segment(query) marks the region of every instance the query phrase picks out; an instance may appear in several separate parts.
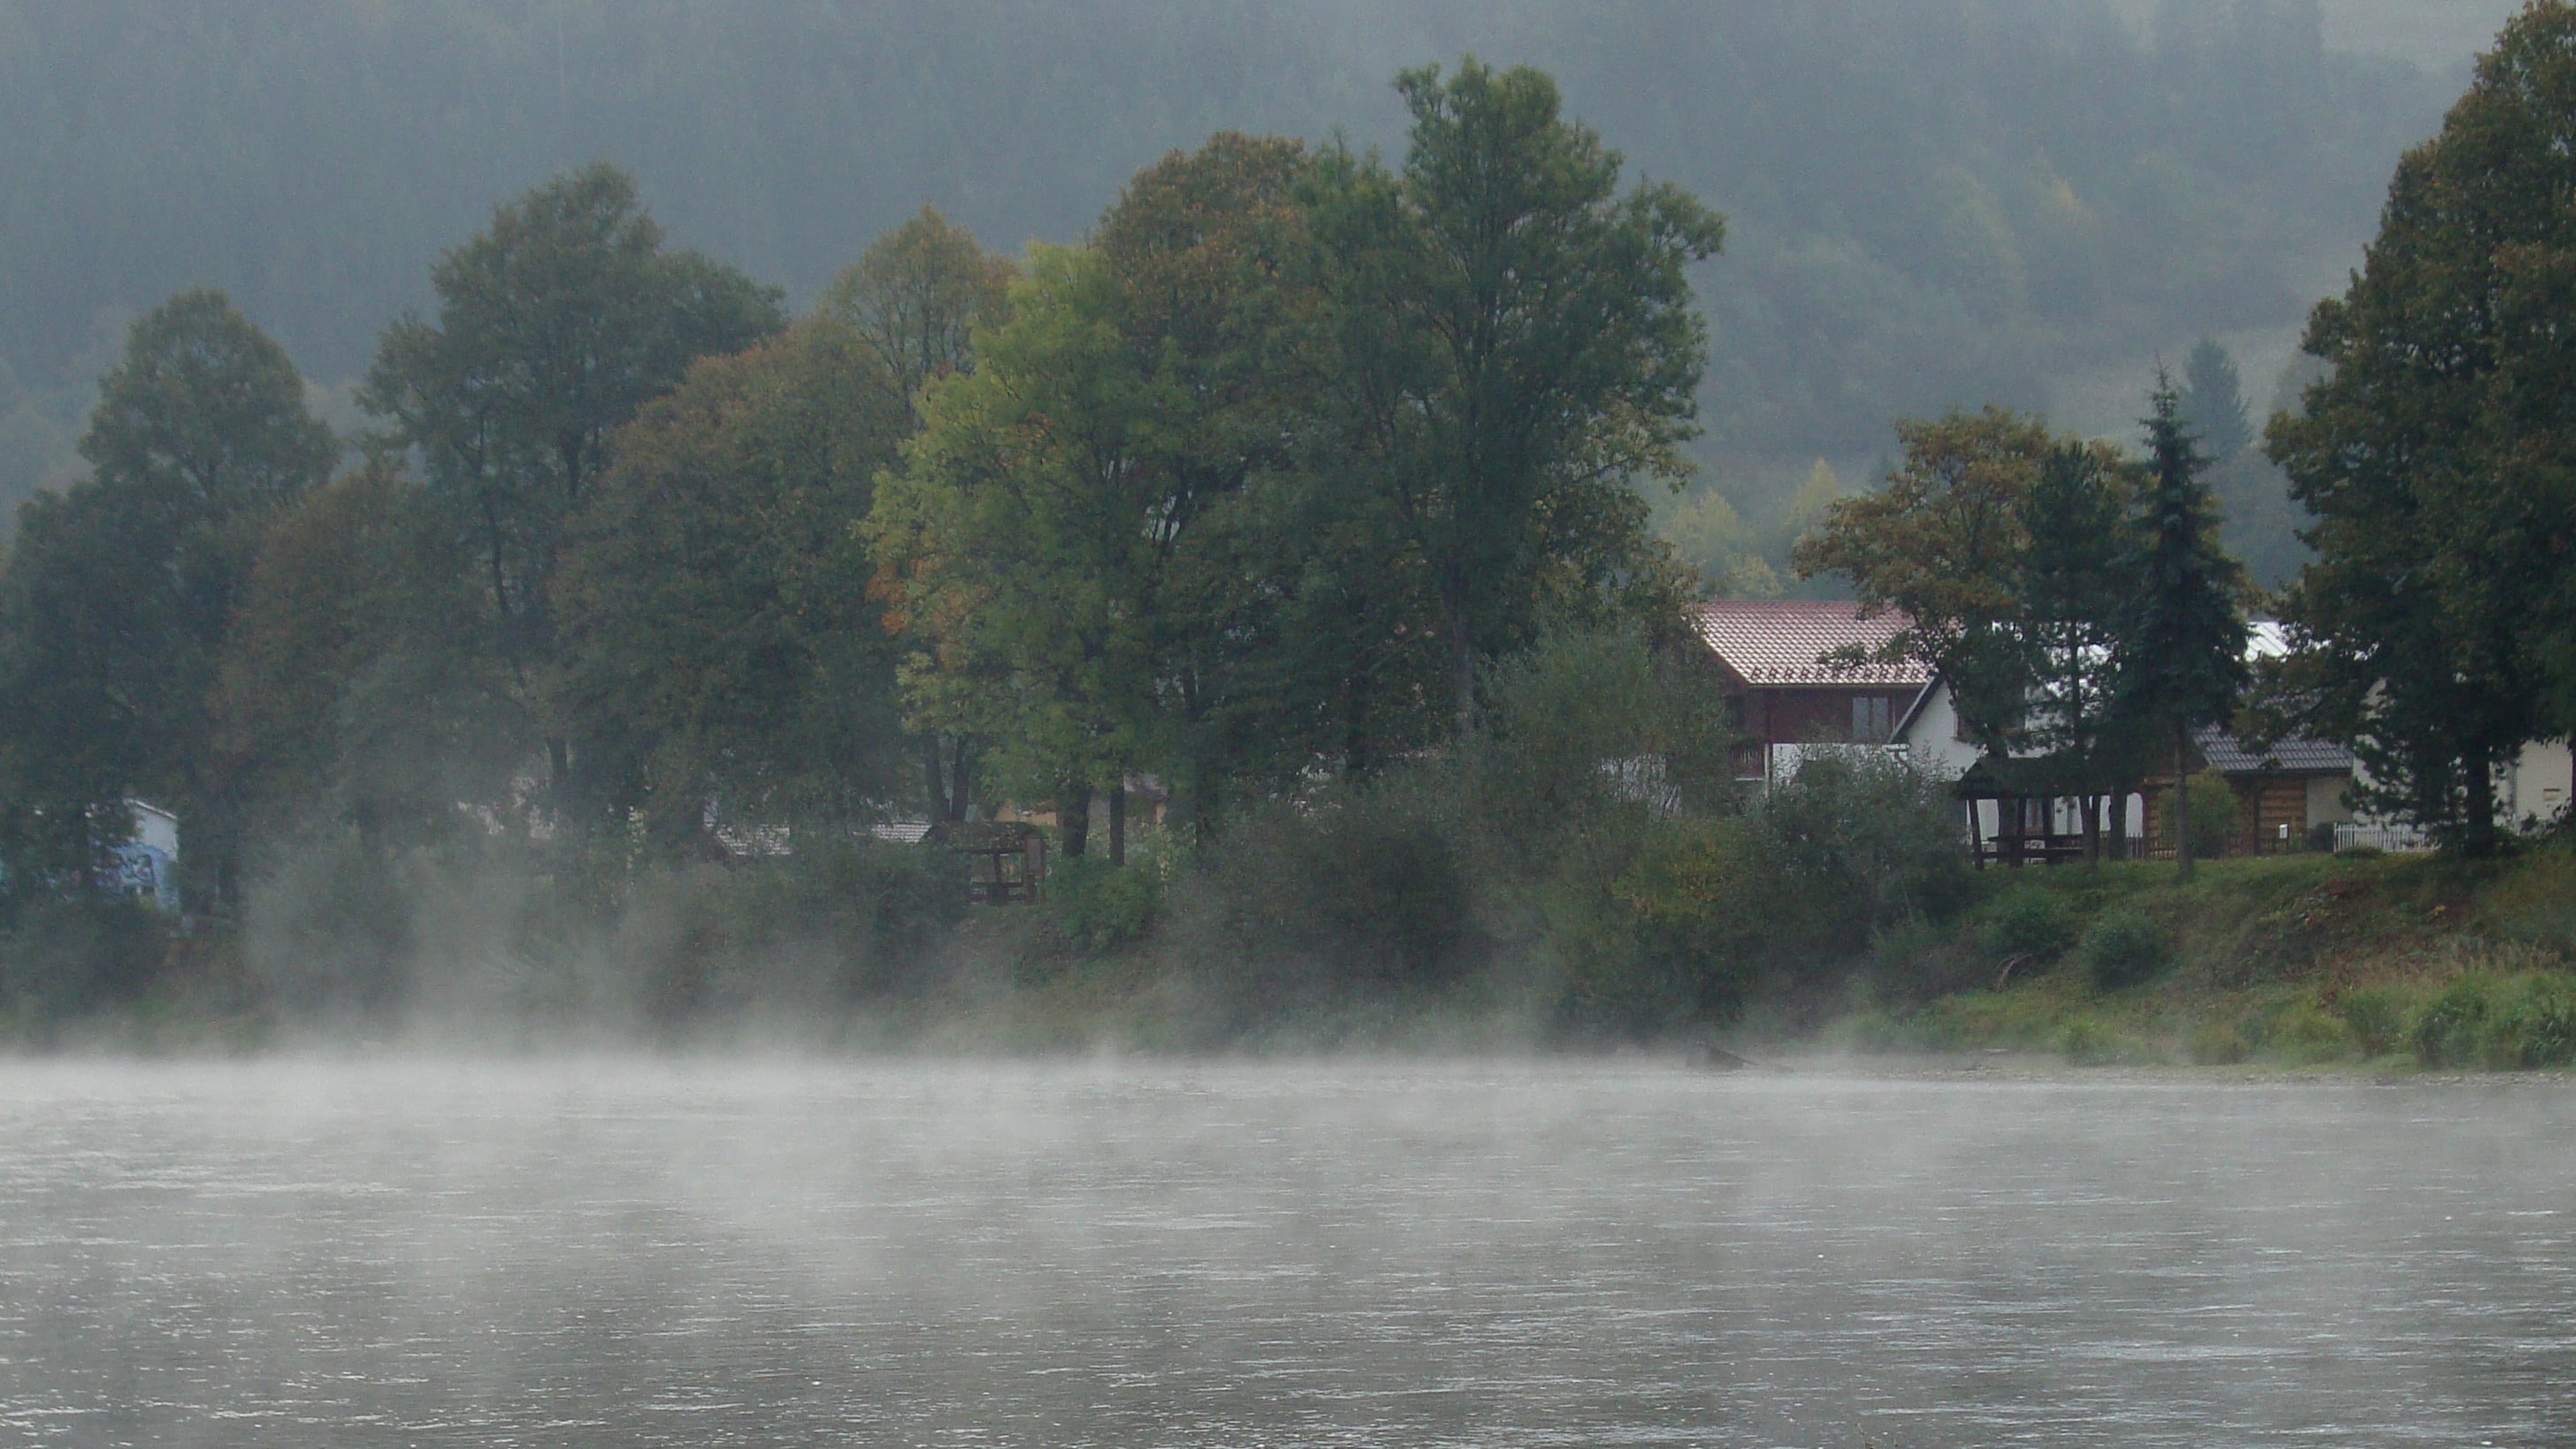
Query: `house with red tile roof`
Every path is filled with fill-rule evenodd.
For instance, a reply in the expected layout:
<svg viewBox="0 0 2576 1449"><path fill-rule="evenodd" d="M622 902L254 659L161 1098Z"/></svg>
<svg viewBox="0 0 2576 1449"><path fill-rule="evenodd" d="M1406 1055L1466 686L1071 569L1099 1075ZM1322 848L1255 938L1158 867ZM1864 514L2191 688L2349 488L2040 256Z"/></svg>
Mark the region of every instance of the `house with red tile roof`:
<svg viewBox="0 0 2576 1449"><path fill-rule="evenodd" d="M1903 614L1888 611L1864 618L1859 604L1845 601L1727 600L1694 605L1690 617L1715 669L1731 726L1746 740L1736 769L1740 778L1770 781L1794 770L1796 758L1812 747L1886 746L1934 682L1931 672L1918 661L1883 662L1876 654L1909 623Z"/></svg>

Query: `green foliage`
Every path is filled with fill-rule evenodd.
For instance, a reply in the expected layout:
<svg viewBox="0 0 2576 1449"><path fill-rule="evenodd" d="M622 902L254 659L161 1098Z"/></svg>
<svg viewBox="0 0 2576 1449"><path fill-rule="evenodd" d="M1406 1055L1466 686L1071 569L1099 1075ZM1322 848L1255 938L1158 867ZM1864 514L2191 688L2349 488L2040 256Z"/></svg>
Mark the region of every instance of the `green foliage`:
<svg viewBox="0 0 2576 1449"><path fill-rule="evenodd" d="M2478 972L2459 976L2416 1010L2408 1024L2407 1036L2420 1061L2428 1067L2460 1066L2475 1061L2487 1032L2496 988L2491 978Z"/></svg>
<svg viewBox="0 0 2576 1449"><path fill-rule="evenodd" d="M2237 826L2241 806L2237 795L2224 773L2208 768L2188 776L2183 790L2183 811L2194 854L2215 856L2224 853Z"/></svg>
<svg viewBox="0 0 2576 1449"><path fill-rule="evenodd" d="M2183 381L2177 397L2177 413L2185 431L2213 465L2223 465L2252 444L2254 433L2242 390L2241 378L2232 356L2214 339L2205 337L2195 344L2185 364Z"/></svg>
<svg viewBox="0 0 2576 1449"><path fill-rule="evenodd" d="M134 1000L159 975L168 956L169 940L163 920L146 906L125 900L77 898L37 901L18 913L11 928L0 934L0 1023L13 1019L40 1032L51 1025Z"/></svg>
<svg viewBox="0 0 2576 1449"><path fill-rule="evenodd" d="M1306 222L1313 248L1300 265L1320 304L1303 369L1319 383L1320 419L1353 487L1387 505L1385 517L1419 561L1436 609L1459 735L1472 727L1477 668L1528 633L1540 608L1593 606L1639 578L1664 585L1633 481L1679 479L1688 469L1678 448L1695 430L1695 394L1706 360L1705 324L1691 304L1690 266L1718 252L1724 223L1677 185L1648 182L1620 195L1621 159L1587 126L1564 119L1555 81L1525 66L1497 72L1467 57L1447 79L1435 66L1403 71L1396 81L1413 123L1400 173L1338 145L1320 159Z"/></svg>
<svg viewBox="0 0 2576 1449"><path fill-rule="evenodd" d="M737 351L784 326L780 293L692 251L668 252L629 175L603 163L562 175L496 210L487 229L441 257L430 277L439 304L433 319L406 312L385 329L358 401L422 462L428 494L487 594L493 653L529 684L528 715L545 729L557 808L573 805L575 750L539 670L556 660L557 629L550 589L574 520L610 463L610 437L647 402L676 385L698 357Z"/></svg>
<svg viewBox="0 0 2576 1449"><path fill-rule="evenodd" d="M2485 1057L2490 1064L2531 1068L2565 1066L2576 1062L2576 981L2559 972L2535 972L2522 975L2512 989L2502 994L2490 1023L2491 1041Z"/></svg>
<svg viewBox="0 0 2576 1449"><path fill-rule="evenodd" d="M29 502L0 584L0 808L20 817L15 865L35 872L86 877L96 844L90 821L122 819L127 795L148 795L190 818L192 897L220 900L229 894L239 823L217 776L210 701L227 630L266 521L321 478L338 446L304 408L302 383L284 352L213 290L181 292L134 322L122 360L101 381L98 405L80 445L95 473L73 489Z"/></svg>
<svg viewBox="0 0 2576 1449"><path fill-rule="evenodd" d="M2076 944L2079 928L2074 913L2057 893L2031 888L2008 892L1988 908L1977 935L1985 951L1998 962L2021 958L2042 964L2052 961Z"/></svg>
<svg viewBox="0 0 2576 1449"><path fill-rule="evenodd" d="M722 819L849 823L874 817L876 803L896 797L904 744L895 691L895 655L867 589L874 565L852 524L868 510L874 473L893 461L905 414L892 382L858 334L828 319L812 319L738 356L703 360L673 394L649 404L618 436L614 462L567 528L567 546L551 588L562 637L560 710L584 744L593 804L611 820L639 811L655 848L671 856L702 852L710 801Z"/></svg>
<svg viewBox="0 0 2576 1449"><path fill-rule="evenodd" d="M1474 875L1464 844L1421 793L1380 785L1302 811L1278 806L1251 814L1235 823L1190 884L1190 905L1232 971L1257 982L1296 987L1342 983L1391 986L1445 982L1478 963L1484 943L1475 925L1478 912Z"/></svg>
<svg viewBox="0 0 2576 1449"><path fill-rule="evenodd" d="M1909 919L1946 917L1958 906L1967 886L1968 868L1960 843L1958 807L1942 780L1914 769L1903 757L1827 755L1807 760L1793 778L1774 787L1755 812L1780 865L1811 903L1812 919L1848 949L1866 939L1866 933Z"/></svg>
<svg viewBox="0 0 2576 1449"><path fill-rule="evenodd" d="M2086 927L2074 951L2099 990L2116 991L2143 984L2173 964L2173 943L2166 931L2146 917L2125 909L2108 910Z"/></svg>
<svg viewBox="0 0 2576 1449"><path fill-rule="evenodd" d="M2205 1021L2194 1026L2187 1041L2187 1055L2193 1063L2203 1065L2231 1065L2244 1062L2254 1054L2254 1045L2235 1024L2222 1021Z"/></svg>
<svg viewBox="0 0 2576 1449"><path fill-rule="evenodd" d="M2135 551L2124 565L2135 603L2122 631L2118 710L2141 731L2161 727L2171 737L2175 774L2180 775L2190 730L2228 720L2249 676L2244 656L2248 629L2241 604L2248 590L2240 567L2219 547L2214 504L2202 476L2208 465L2183 422L2178 395L2160 369L2146 425L2149 456L2138 498ZM2178 837L2181 874L2190 877L2197 843L2188 829Z"/></svg>
<svg viewBox="0 0 2576 1449"><path fill-rule="evenodd" d="M2030 498L2043 469L2062 448L2040 420L1991 405L1976 414L1954 412L1934 420L1905 419L1895 424L1904 457L1880 491L1837 501L1827 510L1821 529L1800 541L1793 556L1801 578L1836 572L1849 578L1865 608L1901 610L1908 622L1886 645L1885 657L1921 661L1949 684L1969 737L1990 753L2002 753L2020 741L2032 673L2020 588L2031 567Z"/></svg>
<svg viewBox="0 0 2576 1449"><path fill-rule="evenodd" d="M2318 554L2285 601L2300 649L2275 669L2269 692L2278 713L2320 735L2352 742L2368 776L2364 802L2435 828L2450 846L2476 857L2496 850L2494 767L2525 740L2565 733L2576 719L2576 597L2562 564L2576 505L2564 468L2576 427L2569 405L2570 347L2564 331L2576 227L2560 204L2576 115L2565 99L2576 69L2576 8L2541 2L2508 22L2438 135L2400 159L2374 241L2345 295L2316 305L2302 345L2328 368L2271 430L2269 450L2318 522L2311 536Z"/></svg>
<svg viewBox="0 0 2576 1449"><path fill-rule="evenodd" d="M2352 988L2335 995L2331 1010L2341 1020L2365 1057L2377 1057L2389 1054L2408 1042L2407 1029L2412 995L2398 986L2384 984Z"/></svg>
<svg viewBox="0 0 2576 1449"><path fill-rule="evenodd" d="M2133 1053L2133 1044L2116 1025L2100 1016L2087 1013L2070 1017L2060 1029L2053 1044L2056 1050L2071 1066L2104 1065L2122 1061Z"/></svg>
<svg viewBox="0 0 2576 1449"><path fill-rule="evenodd" d="M1161 872L1150 859L1117 866L1096 855L1060 859L1048 874L1038 915L1040 931L1055 954L1067 956L1103 956L1126 950L1148 939L1163 911L1164 884Z"/></svg>

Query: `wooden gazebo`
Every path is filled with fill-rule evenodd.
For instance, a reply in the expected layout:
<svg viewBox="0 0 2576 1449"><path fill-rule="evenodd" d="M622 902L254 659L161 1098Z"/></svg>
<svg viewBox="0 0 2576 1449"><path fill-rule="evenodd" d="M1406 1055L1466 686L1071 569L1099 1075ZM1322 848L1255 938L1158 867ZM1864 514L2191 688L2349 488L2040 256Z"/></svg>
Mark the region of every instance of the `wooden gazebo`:
<svg viewBox="0 0 2576 1449"><path fill-rule="evenodd" d="M1031 904L1041 898L1047 867L1046 837L1034 826L1020 821L944 822L932 828L927 839L969 860L969 883L974 902L992 905Z"/></svg>
<svg viewBox="0 0 2576 1449"><path fill-rule="evenodd" d="M2089 838L2081 826L2083 803L2089 798L2097 805L2096 826L2104 829L2106 854L2126 854L2124 808L2128 794L2105 781L2099 763L2079 757L2061 754L2029 757L1985 756L1974 763L1953 786L1953 794L1965 803L1973 858L1980 869L1990 863L2015 868L2031 863L2056 864L2085 860ZM2062 806L2074 806L2078 829L2058 829ZM1988 835L1984 806L1994 806L1995 829Z"/></svg>

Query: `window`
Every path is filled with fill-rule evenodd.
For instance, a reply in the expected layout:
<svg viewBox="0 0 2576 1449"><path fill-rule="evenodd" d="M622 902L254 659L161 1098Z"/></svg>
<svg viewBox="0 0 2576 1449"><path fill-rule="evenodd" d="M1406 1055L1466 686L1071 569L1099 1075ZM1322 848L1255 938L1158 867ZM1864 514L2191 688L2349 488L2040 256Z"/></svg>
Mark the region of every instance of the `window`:
<svg viewBox="0 0 2576 1449"><path fill-rule="evenodd" d="M1852 716L1851 737L1855 742L1874 743L1887 741L1890 733L1890 700L1885 696L1855 696L1852 700Z"/></svg>

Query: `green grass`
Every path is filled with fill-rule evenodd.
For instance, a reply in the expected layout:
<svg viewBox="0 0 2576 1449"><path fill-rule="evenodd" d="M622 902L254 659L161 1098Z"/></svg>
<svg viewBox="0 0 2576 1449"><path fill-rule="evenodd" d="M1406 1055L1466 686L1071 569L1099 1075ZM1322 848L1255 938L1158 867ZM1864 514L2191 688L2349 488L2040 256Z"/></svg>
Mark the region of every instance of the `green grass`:
<svg viewBox="0 0 2576 1449"><path fill-rule="evenodd" d="M2307 855L2209 861L2189 885L2162 862L1985 872L1947 947L2014 959L2008 984L1947 993L1902 1010L1873 1005L1825 1026L1818 1039L1845 1049L1956 1052L2003 1049L2052 1052L2073 1064L2184 1062L2215 1066L2494 1068L2558 1067L2576 1063L2576 856L2547 849L2496 862L2466 863L2419 857L2343 858ZM2071 940L2052 954L2029 948Z"/></svg>

